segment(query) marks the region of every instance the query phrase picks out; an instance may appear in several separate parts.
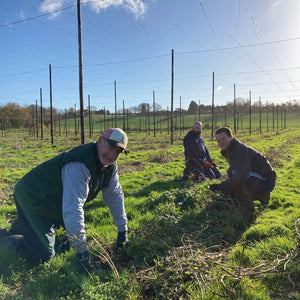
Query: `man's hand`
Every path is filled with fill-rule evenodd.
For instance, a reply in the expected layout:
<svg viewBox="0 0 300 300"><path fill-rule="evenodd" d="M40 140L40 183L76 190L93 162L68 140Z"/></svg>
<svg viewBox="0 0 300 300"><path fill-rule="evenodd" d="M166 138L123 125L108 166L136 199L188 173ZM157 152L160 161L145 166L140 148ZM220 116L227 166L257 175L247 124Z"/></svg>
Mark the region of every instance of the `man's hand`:
<svg viewBox="0 0 300 300"><path fill-rule="evenodd" d="M205 168L211 168L212 166L210 162L205 162L204 165Z"/></svg>
<svg viewBox="0 0 300 300"><path fill-rule="evenodd" d="M78 272L83 274L85 273L89 274L90 273L98 273L102 270L100 266L97 263L93 262L92 256L90 252L89 251L85 251L76 254L76 268Z"/></svg>
<svg viewBox="0 0 300 300"><path fill-rule="evenodd" d="M116 242L118 248L122 248L124 243L126 244L124 245L128 245L129 244L128 235L127 231L122 231L124 232L118 232L117 240L117 244Z"/></svg>
<svg viewBox="0 0 300 300"><path fill-rule="evenodd" d="M213 185L209 185L211 186L209 187L211 191L215 192L219 190L220 190L219 185L220 184L211 184Z"/></svg>
<svg viewBox="0 0 300 300"><path fill-rule="evenodd" d="M213 161L210 162L210 163L213 168L216 168L217 166L217 164Z"/></svg>

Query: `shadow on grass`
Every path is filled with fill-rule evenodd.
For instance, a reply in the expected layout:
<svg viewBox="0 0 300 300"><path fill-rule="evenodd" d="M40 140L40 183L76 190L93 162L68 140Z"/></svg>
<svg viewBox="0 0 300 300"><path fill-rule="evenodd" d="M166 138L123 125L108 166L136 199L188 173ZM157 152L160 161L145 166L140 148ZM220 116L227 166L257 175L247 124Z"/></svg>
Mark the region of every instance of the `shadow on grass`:
<svg viewBox="0 0 300 300"><path fill-rule="evenodd" d="M161 181L156 181L144 187L138 191L133 193L126 193L125 196L131 196L135 197L148 196L154 191L161 192L177 188L181 188L180 189L188 187L186 186L191 186L195 184L194 182L190 181L183 180L182 178L178 177L173 180Z"/></svg>
<svg viewBox="0 0 300 300"><path fill-rule="evenodd" d="M127 193L129 192L124 191L124 197L146 197L150 195L153 191L162 192L169 190L176 189L182 189L188 186L192 186L194 183L190 181L186 181L180 178L177 179L165 181L156 181L146 186L139 190L132 193ZM102 200L94 200L86 204L86 208L90 210L103 207L107 207Z"/></svg>
<svg viewBox="0 0 300 300"><path fill-rule="evenodd" d="M0 277L7 278L18 273L23 271L28 265L26 262L15 255L10 251L6 249L2 248L0 248Z"/></svg>
<svg viewBox="0 0 300 300"><path fill-rule="evenodd" d="M215 245L218 245L226 247L234 245L240 239L242 234L249 228L256 218L255 214L243 215L233 206L216 200L210 202L200 212L193 212L186 214L181 223L183 226L190 223L190 220L195 220L194 222L199 232L197 236L198 241L208 247Z"/></svg>
<svg viewBox="0 0 300 300"><path fill-rule="evenodd" d="M182 190L186 186L186 182L179 180L166 183L157 182L146 188L142 191L146 196L154 189L161 192L157 199L148 199L146 204L148 209L152 211L153 215L152 219L144 221L137 230L131 232L131 243L129 247L126 251L127 256L115 257L116 263L122 266L124 261L126 261L125 269L129 264L135 267L139 266L152 265L157 261L158 257L166 257L172 248L183 246L183 241L186 236L191 243L200 243L205 247L218 246L216 249L233 246L240 239L242 234L247 230L256 219L256 214L242 215L239 211L232 203L224 202L213 199L214 195L204 187L202 191L201 197ZM144 203L136 206L135 209L145 209L145 203Z"/></svg>

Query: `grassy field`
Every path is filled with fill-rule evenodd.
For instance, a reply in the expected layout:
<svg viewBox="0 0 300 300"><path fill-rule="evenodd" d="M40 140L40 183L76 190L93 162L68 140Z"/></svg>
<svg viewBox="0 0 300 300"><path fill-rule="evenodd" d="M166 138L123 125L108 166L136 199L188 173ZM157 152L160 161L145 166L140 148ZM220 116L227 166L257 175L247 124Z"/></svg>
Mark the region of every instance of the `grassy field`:
<svg viewBox="0 0 300 300"><path fill-rule="evenodd" d="M116 231L107 207L103 204L101 195L86 206L86 218L89 246L102 262L103 270L100 274L80 275L75 272L74 250L63 252L57 249L57 255L52 261L33 267L3 251L0 254L0 299L221 299L225 297L232 299L300 299L299 223L300 213L300 128L249 135L240 131L237 137L244 142L255 147L266 155L277 172L278 179L268 207L263 210L257 202L255 217L244 217L228 204L218 201L216 195L209 191L209 182L196 183L182 180L184 161L182 141L183 134L175 133L174 144L170 146L170 137L165 133L158 132L157 137L143 133L129 133L129 155L121 155L118 162L121 182L125 196L125 205L128 218L130 245L122 250L115 248ZM46 134L42 142L23 132L9 132L1 138L0 157L0 226L9 228L16 212L12 197L14 184L31 168L65 150L80 144L80 137L56 136L54 146ZM206 130L203 134L211 154L224 175L228 166L220 154L215 141L210 139L210 131ZM57 234L59 239L64 234L61 229ZM96 132L92 140L98 139Z"/></svg>

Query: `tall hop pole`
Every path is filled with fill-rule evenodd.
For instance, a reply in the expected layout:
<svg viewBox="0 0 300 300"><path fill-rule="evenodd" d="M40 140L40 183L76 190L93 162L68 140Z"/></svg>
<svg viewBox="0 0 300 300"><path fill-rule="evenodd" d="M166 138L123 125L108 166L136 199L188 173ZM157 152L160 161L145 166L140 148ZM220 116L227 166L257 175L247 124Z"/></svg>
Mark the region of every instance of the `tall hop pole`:
<svg viewBox="0 0 300 300"><path fill-rule="evenodd" d="M77 5L78 25L78 39L79 59L79 86L80 106L80 113L81 133L81 144L84 144L84 139L85 141L84 134L84 113L83 94L83 80L82 61L82 45L81 26L81 17L80 0L77 0Z"/></svg>

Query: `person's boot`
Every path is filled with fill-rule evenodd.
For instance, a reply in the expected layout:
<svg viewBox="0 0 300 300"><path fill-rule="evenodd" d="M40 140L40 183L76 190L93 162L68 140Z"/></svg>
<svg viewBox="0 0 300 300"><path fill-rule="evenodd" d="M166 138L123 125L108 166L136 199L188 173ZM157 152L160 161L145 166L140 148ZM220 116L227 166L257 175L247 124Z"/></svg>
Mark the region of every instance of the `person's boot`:
<svg viewBox="0 0 300 300"><path fill-rule="evenodd" d="M2 227L0 227L0 245L1 247L2 240L9 236L10 235L8 231L6 231L8 230Z"/></svg>
<svg viewBox="0 0 300 300"><path fill-rule="evenodd" d="M270 193L264 193L266 194L261 194L257 195L257 200L259 200L261 202L262 206L266 207L269 203L270 199Z"/></svg>
<svg viewBox="0 0 300 300"><path fill-rule="evenodd" d="M242 215L253 214L255 211L255 207L254 200L252 194L249 190L246 185L242 185L235 191L236 201L237 201L239 206L239 210Z"/></svg>
<svg viewBox="0 0 300 300"><path fill-rule="evenodd" d="M190 173L187 167L184 169L183 176L183 180L189 180L190 178Z"/></svg>
<svg viewBox="0 0 300 300"><path fill-rule="evenodd" d="M0 244L2 249L5 249L12 252L16 255L19 253L22 246L24 237L22 235L16 234L9 234L9 235L5 237L2 239Z"/></svg>

